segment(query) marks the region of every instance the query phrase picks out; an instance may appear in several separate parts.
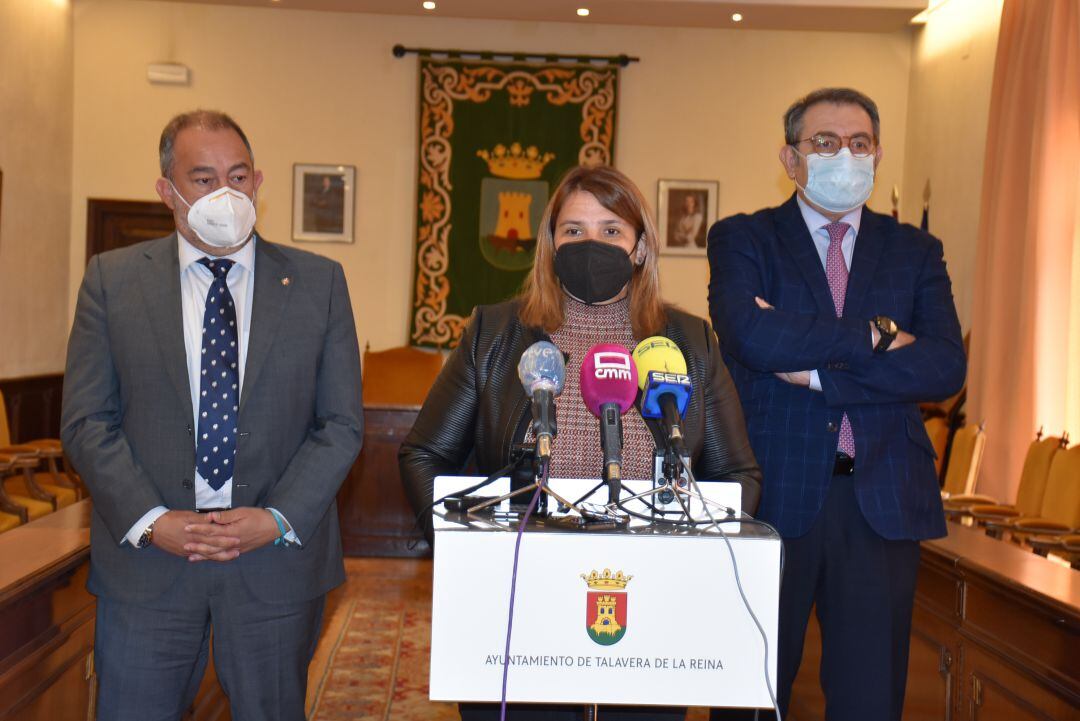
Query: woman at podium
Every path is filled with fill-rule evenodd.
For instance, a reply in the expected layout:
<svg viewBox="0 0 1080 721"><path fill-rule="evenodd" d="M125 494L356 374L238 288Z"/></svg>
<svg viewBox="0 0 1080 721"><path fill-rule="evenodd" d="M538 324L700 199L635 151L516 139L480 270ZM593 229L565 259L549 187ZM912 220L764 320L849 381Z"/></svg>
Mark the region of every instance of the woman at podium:
<svg viewBox="0 0 1080 721"><path fill-rule="evenodd" d="M582 401L580 371L586 353L596 344L617 344L631 350L641 341L657 335L671 340L685 359L690 389L682 424L686 448L696 478L740 482L744 511L755 511L762 477L748 440L739 399L708 322L664 303L660 290L658 263L659 243L655 223L640 190L624 174L608 166L574 168L564 177L544 211L536 236L534 265L519 296L507 302L476 308L457 348L451 353L400 450L399 463L406 494L417 513L431 504L435 476L460 474L471 460L479 475L488 475L508 465L513 445L532 440L530 401L516 372L523 353L536 341L552 341L566 358L565 388L555 400L558 432L551 447L550 476L554 478L599 478L604 460L597 420ZM622 415L622 478L653 480L655 437L635 406ZM584 719L582 707L514 706L509 719ZM684 710L649 708L621 709L603 708L601 719L680 719ZM461 704L462 720L498 719L497 704ZM429 541L433 538L430 513L421 519Z"/></svg>

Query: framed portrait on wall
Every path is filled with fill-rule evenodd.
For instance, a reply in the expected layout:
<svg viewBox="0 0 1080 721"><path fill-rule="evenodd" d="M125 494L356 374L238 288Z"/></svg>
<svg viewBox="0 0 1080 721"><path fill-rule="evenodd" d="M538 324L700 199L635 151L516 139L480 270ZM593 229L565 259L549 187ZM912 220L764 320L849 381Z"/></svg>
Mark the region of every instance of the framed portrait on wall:
<svg viewBox="0 0 1080 721"><path fill-rule="evenodd" d="M341 165L294 164L293 211L293 240L315 242L336 242L353 243L354 237L355 167Z"/></svg>
<svg viewBox="0 0 1080 721"><path fill-rule="evenodd" d="M706 255L706 240L708 229L717 218L718 196L719 185L718 181L674 180L660 179L658 183L657 216L662 254L700 256Z"/></svg>

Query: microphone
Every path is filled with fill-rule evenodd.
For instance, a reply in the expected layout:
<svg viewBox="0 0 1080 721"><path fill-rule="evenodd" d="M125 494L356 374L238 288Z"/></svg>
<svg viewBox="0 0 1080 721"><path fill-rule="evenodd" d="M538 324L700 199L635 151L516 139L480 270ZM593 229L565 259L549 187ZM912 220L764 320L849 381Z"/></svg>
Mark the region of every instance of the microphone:
<svg viewBox="0 0 1080 721"><path fill-rule="evenodd" d="M597 344L587 351L583 360L580 375L580 385L582 398L589 411L600 420L601 442L603 457L603 476L609 487L609 503L616 503L621 490L622 440L622 428L621 417L634 403L637 393L637 370L627 349L618 344Z"/></svg>
<svg viewBox="0 0 1080 721"><path fill-rule="evenodd" d="M682 422L692 391L692 384L688 375L685 358L675 343L666 337L654 336L640 342L634 350L633 355L639 385L642 391L640 409L642 417L648 419L659 419L663 430L662 434L669 449L681 456L688 456Z"/></svg>
<svg viewBox="0 0 1080 721"><path fill-rule="evenodd" d="M557 434L556 416L554 400L563 391L566 371L564 357L555 345L547 341L538 341L527 348L521 356L518 366L518 375L526 394L532 401L533 430L536 440L536 452L537 460L550 460L552 442Z"/></svg>

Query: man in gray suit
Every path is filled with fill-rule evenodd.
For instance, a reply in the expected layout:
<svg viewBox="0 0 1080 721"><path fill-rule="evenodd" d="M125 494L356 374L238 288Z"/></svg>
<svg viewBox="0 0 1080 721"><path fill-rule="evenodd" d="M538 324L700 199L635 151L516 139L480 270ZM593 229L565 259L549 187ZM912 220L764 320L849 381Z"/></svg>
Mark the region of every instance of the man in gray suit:
<svg viewBox="0 0 1080 721"><path fill-rule="evenodd" d="M178 719L193 700L206 666L211 628L216 672L230 700L233 719L303 719L307 670L318 636L325 594L345 580L334 496L361 448L362 430L360 361L351 305L341 265L319 256L269 243L253 232L256 193L262 181L245 134L233 120L220 112L197 111L176 116L162 132L157 192L174 214L177 234L92 257L83 280L68 349L62 424L63 445L90 489L93 502L89 590L98 597L95 654L99 680L98 710L101 719Z"/></svg>

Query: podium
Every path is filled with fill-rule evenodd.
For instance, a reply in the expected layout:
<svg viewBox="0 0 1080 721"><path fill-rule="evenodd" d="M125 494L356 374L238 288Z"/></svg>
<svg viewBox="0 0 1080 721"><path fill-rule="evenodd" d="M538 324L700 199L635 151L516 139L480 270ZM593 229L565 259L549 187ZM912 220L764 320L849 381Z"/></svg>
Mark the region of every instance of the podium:
<svg viewBox="0 0 1080 721"><path fill-rule="evenodd" d="M781 539L756 523L725 523L745 595L766 636L769 652L739 593L727 544L714 528L661 526L634 519L628 527L601 531L569 530L547 519L531 519L520 541L506 697L509 702L738 707L773 707L765 681L766 667L773 690L776 686L777 623ZM472 515L448 512L436 507L430 688L431 700L499 702L518 519L514 514ZM728 506L738 504L739 484L702 482L703 493ZM596 482L553 479L548 484L566 498L577 499ZM436 499L482 479L440 476L435 483ZM489 495L499 495L510 487L507 478L484 490ZM650 483L623 481L628 493L643 490Z"/></svg>

